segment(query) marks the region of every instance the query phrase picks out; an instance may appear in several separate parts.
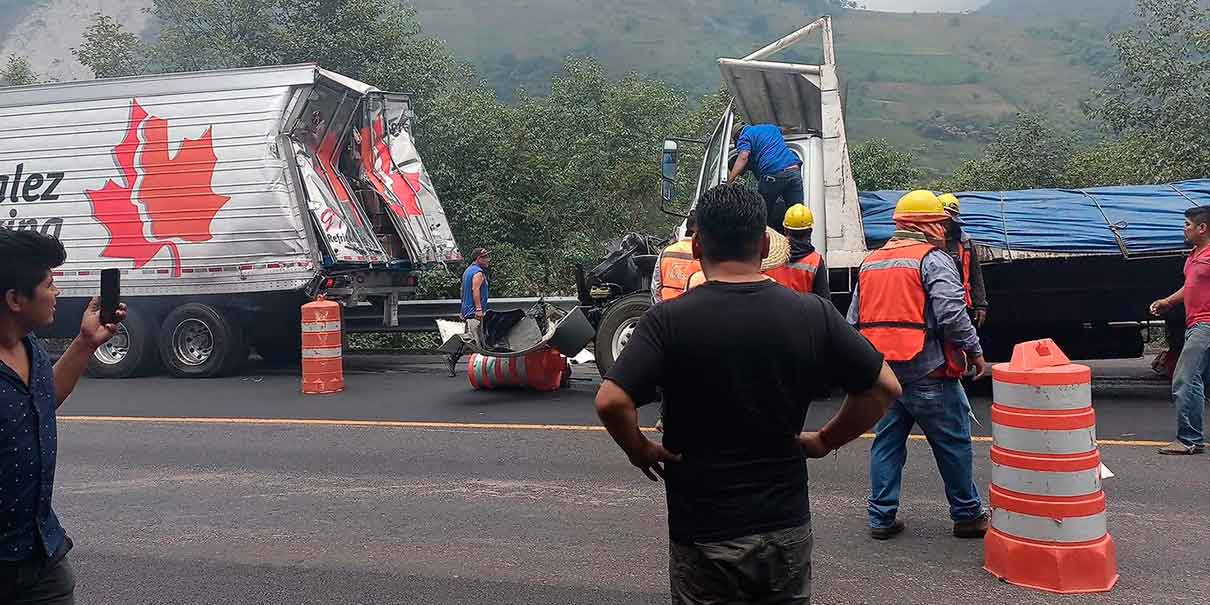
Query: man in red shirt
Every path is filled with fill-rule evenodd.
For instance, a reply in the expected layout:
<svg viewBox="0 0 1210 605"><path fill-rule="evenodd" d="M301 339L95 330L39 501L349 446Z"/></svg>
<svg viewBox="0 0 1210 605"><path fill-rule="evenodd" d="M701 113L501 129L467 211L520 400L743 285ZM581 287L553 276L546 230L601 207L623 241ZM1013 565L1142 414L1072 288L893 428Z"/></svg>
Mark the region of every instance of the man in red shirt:
<svg viewBox="0 0 1210 605"><path fill-rule="evenodd" d="M1206 384L1210 381L1210 206L1199 206L1185 211L1184 230L1185 239L1193 248L1184 266L1184 286L1169 297L1154 302L1151 306L1151 313L1158 316L1183 303L1186 309L1186 330L1185 342L1174 372L1172 388L1177 414L1177 440L1159 450L1160 454L1173 455L1201 454L1205 448L1203 429Z"/></svg>

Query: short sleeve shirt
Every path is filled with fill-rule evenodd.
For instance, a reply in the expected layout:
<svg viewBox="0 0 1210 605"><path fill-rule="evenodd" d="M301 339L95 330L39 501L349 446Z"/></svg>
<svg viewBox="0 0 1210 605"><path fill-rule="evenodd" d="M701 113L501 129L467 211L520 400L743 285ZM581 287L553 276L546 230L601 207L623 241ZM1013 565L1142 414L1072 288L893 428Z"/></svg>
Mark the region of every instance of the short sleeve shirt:
<svg viewBox="0 0 1210 605"><path fill-rule="evenodd" d="M1210 323L1210 245L1193 252L1186 261L1184 268L1184 302L1186 309L1186 319L1188 328L1200 323Z"/></svg>
<svg viewBox="0 0 1210 605"><path fill-rule="evenodd" d="M806 458L794 437L802 430L811 399L838 385L847 392L862 392L875 384L884 358L825 301L816 295L801 295L770 281L735 284L710 281L675 299L652 307L641 319L631 339L606 377L640 403L652 401L657 386L664 391L664 447L683 456L683 462L667 464L665 472L670 536L674 542L683 543L726 540L801 525L809 521Z"/></svg>
<svg viewBox="0 0 1210 605"><path fill-rule="evenodd" d="M758 176L775 175L801 163L797 155L788 148L778 126L771 124L758 124L745 127L737 141L736 149L741 152L746 151L750 153L750 160L755 171Z"/></svg>
<svg viewBox="0 0 1210 605"><path fill-rule="evenodd" d="M37 338L31 335L23 339L31 361L28 387L8 365L0 363L0 561L20 561L39 556L53 557L64 542L64 532L51 506L57 451L56 406L53 368L49 357Z"/></svg>

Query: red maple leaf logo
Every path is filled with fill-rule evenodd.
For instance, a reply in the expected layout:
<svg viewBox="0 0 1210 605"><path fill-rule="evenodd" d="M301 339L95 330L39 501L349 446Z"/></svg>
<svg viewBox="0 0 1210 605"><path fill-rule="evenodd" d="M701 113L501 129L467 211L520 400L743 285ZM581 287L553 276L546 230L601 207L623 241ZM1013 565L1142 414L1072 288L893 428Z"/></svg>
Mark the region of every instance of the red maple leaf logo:
<svg viewBox="0 0 1210 605"><path fill-rule="evenodd" d="M126 134L114 150L113 155L123 181L122 185L110 179L98 190L86 190L95 217L110 233L110 241L101 253L102 257L131 259L136 269L145 266L164 248L168 249L173 261L173 275L179 277L182 271L178 243L203 242L212 240L211 225L216 214L232 198L214 193L211 185L217 157L213 149L212 134L210 128L198 139L184 138L176 155L169 156L166 120L148 114L133 98Z"/></svg>
<svg viewBox="0 0 1210 605"><path fill-rule="evenodd" d="M381 116L373 121L374 139L377 147L375 155L379 163L377 170L381 175L385 175L391 182L383 184L390 188L398 202L389 204L393 212L402 218L410 216L423 216L423 211L420 207L417 198L417 193L420 189L420 172L403 172L396 170L392 163L392 157L385 141L385 120ZM363 144L368 144L369 139L363 134Z"/></svg>

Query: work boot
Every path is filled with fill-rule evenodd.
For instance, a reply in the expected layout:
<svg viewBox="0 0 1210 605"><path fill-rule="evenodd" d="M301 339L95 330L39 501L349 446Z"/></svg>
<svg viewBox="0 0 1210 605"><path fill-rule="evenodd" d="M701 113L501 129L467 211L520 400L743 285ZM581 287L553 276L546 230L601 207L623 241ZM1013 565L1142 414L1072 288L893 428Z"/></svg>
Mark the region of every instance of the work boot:
<svg viewBox="0 0 1210 605"><path fill-rule="evenodd" d="M459 358L451 354L447 354L446 357L448 376L452 378L456 376L456 370Z"/></svg>
<svg viewBox="0 0 1210 605"><path fill-rule="evenodd" d="M973 519L954 522L953 535L958 538L967 539L983 538L990 526L990 516L986 511L979 516Z"/></svg>
<svg viewBox="0 0 1210 605"><path fill-rule="evenodd" d="M1197 445L1189 446L1177 441L1175 441L1158 450L1158 453L1164 455L1192 455L1204 453L1205 445Z"/></svg>
<svg viewBox="0 0 1210 605"><path fill-rule="evenodd" d="M873 539L880 540L887 540L892 538L901 533L905 530L905 523L901 520L896 519L891 526L882 528L870 527L870 535Z"/></svg>

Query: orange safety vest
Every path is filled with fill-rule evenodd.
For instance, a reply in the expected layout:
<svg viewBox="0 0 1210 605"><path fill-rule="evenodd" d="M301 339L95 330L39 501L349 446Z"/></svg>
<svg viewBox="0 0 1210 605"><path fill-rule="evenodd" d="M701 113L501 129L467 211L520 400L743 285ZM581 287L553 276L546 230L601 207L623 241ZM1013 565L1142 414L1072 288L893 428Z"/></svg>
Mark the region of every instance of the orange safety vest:
<svg viewBox="0 0 1210 605"><path fill-rule="evenodd" d="M690 276L701 269L699 262L693 258L691 239L682 239L668 246L660 257L660 301L666 301L671 300L681 295L686 291Z"/></svg>
<svg viewBox="0 0 1210 605"><path fill-rule="evenodd" d="M893 239L882 248L868 255L860 269L858 280L858 329L889 362L906 362L914 358L923 350L928 330L926 310L927 298L922 272L923 257L937 249L931 244L907 239ZM946 361L943 375L954 378L961 377L966 371L965 352L952 343L946 342L944 346Z"/></svg>
<svg viewBox="0 0 1210 605"><path fill-rule="evenodd" d="M814 251L801 259L769 270L764 273L781 284L797 292L805 294L813 292L813 284L821 263L822 258L818 251Z"/></svg>

